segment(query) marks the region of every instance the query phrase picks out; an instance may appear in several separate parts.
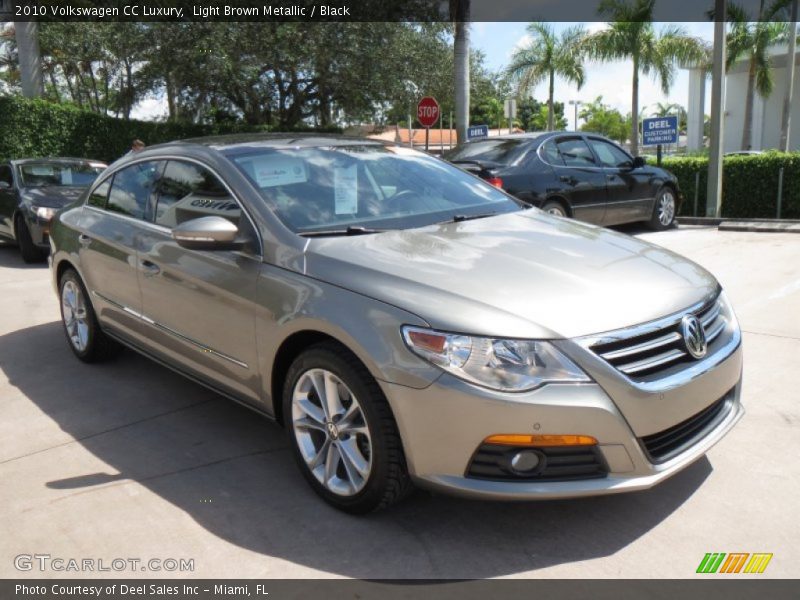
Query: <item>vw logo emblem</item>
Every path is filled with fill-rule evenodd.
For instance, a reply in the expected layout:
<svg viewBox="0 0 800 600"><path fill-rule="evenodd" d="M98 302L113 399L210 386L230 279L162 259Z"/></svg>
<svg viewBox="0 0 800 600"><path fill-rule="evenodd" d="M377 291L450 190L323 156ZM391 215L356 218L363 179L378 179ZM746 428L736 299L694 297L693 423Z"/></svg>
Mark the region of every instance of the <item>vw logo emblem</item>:
<svg viewBox="0 0 800 600"><path fill-rule="evenodd" d="M333 441L337 440L339 434L338 429L334 423L329 421L326 425L329 437Z"/></svg>
<svg viewBox="0 0 800 600"><path fill-rule="evenodd" d="M681 321L681 331L685 345L690 355L696 359L703 358L707 352L707 344L704 327L695 315L691 314L686 314Z"/></svg>

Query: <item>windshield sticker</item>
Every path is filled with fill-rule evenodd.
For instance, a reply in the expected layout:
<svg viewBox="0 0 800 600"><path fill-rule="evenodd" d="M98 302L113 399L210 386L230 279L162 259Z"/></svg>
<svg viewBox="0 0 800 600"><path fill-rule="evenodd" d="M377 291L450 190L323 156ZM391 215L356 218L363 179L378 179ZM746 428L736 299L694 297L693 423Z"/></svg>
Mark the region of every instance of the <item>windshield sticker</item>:
<svg viewBox="0 0 800 600"><path fill-rule="evenodd" d="M357 211L357 173L358 165L354 164L346 167L339 167L334 169L335 212L337 215L344 214L355 214Z"/></svg>
<svg viewBox="0 0 800 600"><path fill-rule="evenodd" d="M249 163L250 169L248 169L253 175L259 187L264 188L288 185L306 182L308 178L305 163L300 160L289 158L271 158L267 159L254 160ZM248 164L244 163L246 169Z"/></svg>

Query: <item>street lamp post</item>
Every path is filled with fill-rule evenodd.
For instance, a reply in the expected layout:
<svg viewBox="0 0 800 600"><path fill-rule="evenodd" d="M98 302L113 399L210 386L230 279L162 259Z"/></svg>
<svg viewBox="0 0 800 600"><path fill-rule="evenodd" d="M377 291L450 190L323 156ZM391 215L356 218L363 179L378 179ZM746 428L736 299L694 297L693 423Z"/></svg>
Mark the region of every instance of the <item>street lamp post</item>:
<svg viewBox="0 0 800 600"><path fill-rule="evenodd" d="M578 129L577 118L578 120L578 108L583 102L579 100L569 100L569 104L574 106L574 130L577 131Z"/></svg>

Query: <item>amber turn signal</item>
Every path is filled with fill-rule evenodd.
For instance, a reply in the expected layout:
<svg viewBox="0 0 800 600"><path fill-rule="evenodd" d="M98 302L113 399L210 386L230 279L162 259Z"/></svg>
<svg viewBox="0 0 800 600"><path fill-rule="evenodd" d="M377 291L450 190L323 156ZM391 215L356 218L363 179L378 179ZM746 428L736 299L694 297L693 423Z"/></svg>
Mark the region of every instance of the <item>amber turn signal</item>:
<svg viewBox="0 0 800 600"><path fill-rule="evenodd" d="M556 435L502 434L498 434L487 437L483 443L522 447L543 447L566 446L584 446L595 445L598 443L596 439L590 436L582 435Z"/></svg>

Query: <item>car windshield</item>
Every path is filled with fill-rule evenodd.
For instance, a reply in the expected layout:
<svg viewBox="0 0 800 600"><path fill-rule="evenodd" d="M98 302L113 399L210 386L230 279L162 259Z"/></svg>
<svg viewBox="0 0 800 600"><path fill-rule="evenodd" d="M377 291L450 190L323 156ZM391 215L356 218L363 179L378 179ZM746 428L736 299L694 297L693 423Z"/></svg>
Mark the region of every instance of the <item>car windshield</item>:
<svg viewBox="0 0 800 600"><path fill-rule="evenodd" d="M36 187L53 186L57 187L78 186L89 186L105 168L105 164L95 163L53 161L22 163L18 168L22 187Z"/></svg>
<svg viewBox="0 0 800 600"><path fill-rule="evenodd" d="M377 145L353 145L309 148L233 148L225 152L233 162L259 189L264 200L290 229L301 234L371 232L384 229L407 229L450 220L461 220L520 210L520 204L504 193L476 178L445 162L409 148Z"/></svg>
<svg viewBox="0 0 800 600"><path fill-rule="evenodd" d="M483 163L489 163L508 164L514 162L524 151L526 146L524 142L530 140L520 139L489 139L467 143L459 146L445 155L446 159L453 162L477 161Z"/></svg>

